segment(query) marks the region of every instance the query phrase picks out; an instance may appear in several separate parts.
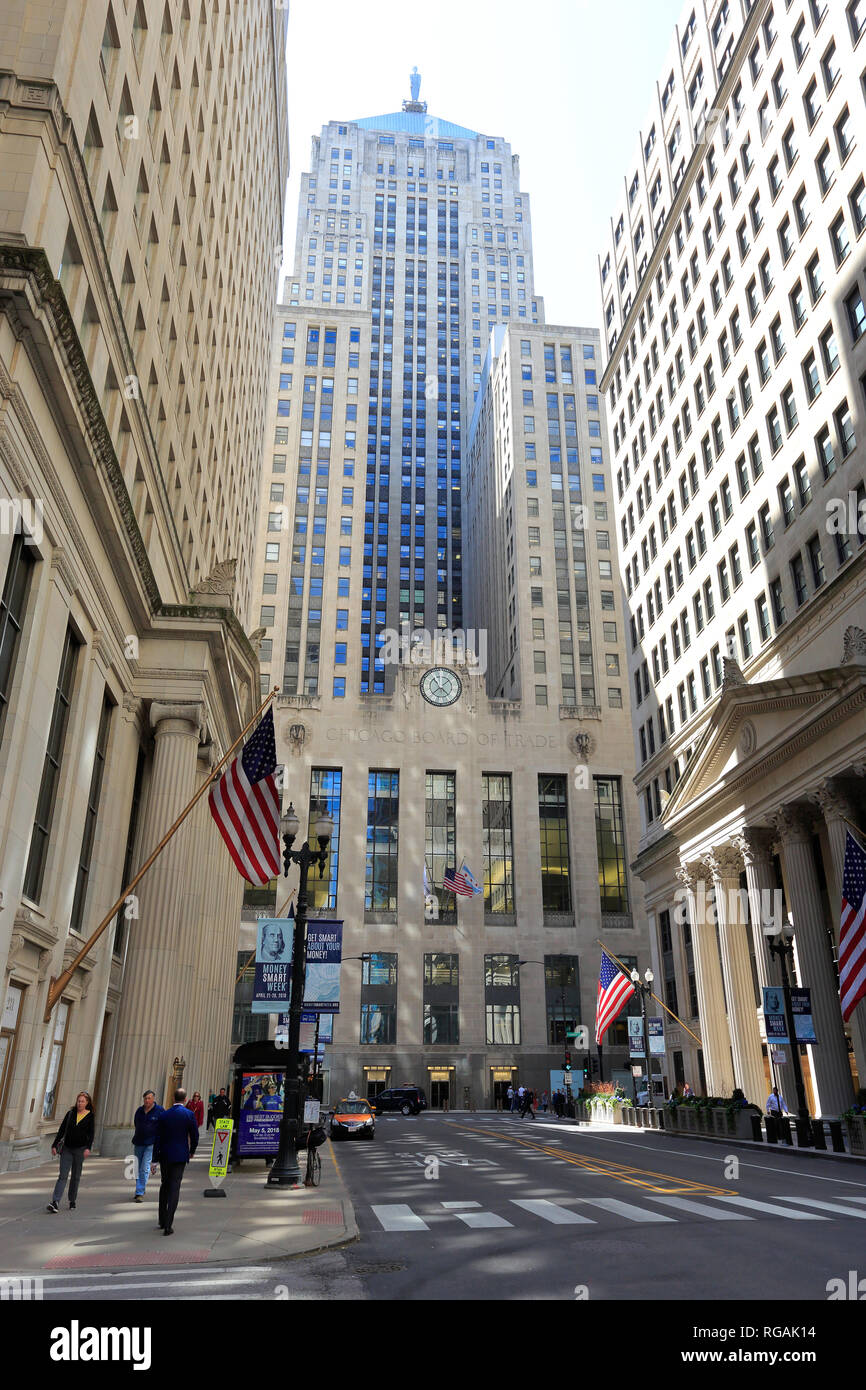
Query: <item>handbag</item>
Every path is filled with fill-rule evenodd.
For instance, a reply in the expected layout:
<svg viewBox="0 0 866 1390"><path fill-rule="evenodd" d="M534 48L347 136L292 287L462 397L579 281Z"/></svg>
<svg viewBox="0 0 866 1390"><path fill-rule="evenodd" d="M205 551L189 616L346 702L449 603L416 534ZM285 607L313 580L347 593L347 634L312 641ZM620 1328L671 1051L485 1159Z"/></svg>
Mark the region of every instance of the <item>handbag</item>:
<svg viewBox="0 0 866 1390"><path fill-rule="evenodd" d="M69 1120L69 1116L71 1112L67 1112L61 1127L61 1134L55 1142L54 1147L58 1156L62 1154L65 1144L65 1135Z"/></svg>

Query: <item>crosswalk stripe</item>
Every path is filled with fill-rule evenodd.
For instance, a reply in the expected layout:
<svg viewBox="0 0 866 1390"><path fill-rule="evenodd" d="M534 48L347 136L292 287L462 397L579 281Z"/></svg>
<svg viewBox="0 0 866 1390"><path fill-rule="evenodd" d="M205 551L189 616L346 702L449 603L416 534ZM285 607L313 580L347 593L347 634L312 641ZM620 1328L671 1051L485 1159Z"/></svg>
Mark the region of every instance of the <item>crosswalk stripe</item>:
<svg viewBox="0 0 866 1390"><path fill-rule="evenodd" d="M826 1220L827 1218L812 1212L799 1212L749 1198L732 1195L711 1195L711 1201L727 1202L732 1205L769 1213L774 1215L796 1220Z"/></svg>
<svg viewBox="0 0 866 1390"><path fill-rule="evenodd" d="M441 1204L443 1208L447 1210L456 1211L460 1209L473 1208L477 1209L481 1206L480 1202L474 1201L443 1201Z"/></svg>
<svg viewBox="0 0 866 1390"><path fill-rule="evenodd" d="M713 1208L698 1202L678 1196L666 1196L651 1194L651 1200L657 1202L715 1220L753 1220L754 1218L742 1212L736 1212Z"/></svg>
<svg viewBox="0 0 866 1390"><path fill-rule="evenodd" d="M617 1214L637 1223L664 1223L673 1222L674 1218L613 1198L578 1199L581 1203L600 1207L604 1210Z"/></svg>
<svg viewBox="0 0 866 1390"><path fill-rule="evenodd" d="M592 1219L583 1216L569 1209L563 1208L556 1203L545 1199L511 1199L513 1204L553 1224L596 1224Z"/></svg>
<svg viewBox="0 0 866 1390"><path fill-rule="evenodd" d="M453 1214L470 1228L477 1229L511 1227L512 1223L502 1217L490 1212L463 1212L455 1211Z"/></svg>
<svg viewBox="0 0 866 1390"><path fill-rule="evenodd" d="M392 1231L429 1230L429 1226L418 1216L414 1214L409 1206L405 1204L389 1204L385 1205L375 1205L370 1207L385 1231Z"/></svg>
<svg viewBox="0 0 866 1390"><path fill-rule="evenodd" d="M845 1201L862 1202L866 1202L866 1196L856 1196L845 1194Z"/></svg>
<svg viewBox="0 0 866 1390"><path fill-rule="evenodd" d="M805 1197L775 1196L773 1200L796 1203L824 1211L828 1211L859 1219L866 1219L866 1212L837 1203Z"/></svg>

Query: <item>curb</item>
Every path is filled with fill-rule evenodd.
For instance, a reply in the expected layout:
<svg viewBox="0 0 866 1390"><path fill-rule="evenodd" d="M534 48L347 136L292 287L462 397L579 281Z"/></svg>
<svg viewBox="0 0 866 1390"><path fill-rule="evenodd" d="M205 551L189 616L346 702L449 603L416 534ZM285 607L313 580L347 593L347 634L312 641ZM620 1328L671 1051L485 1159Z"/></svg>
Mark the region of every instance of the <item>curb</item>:
<svg viewBox="0 0 866 1390"><path fill-rule="evenodd" d="M801 1147L795 1144L790 1146L783 1142L774 1144L726 1136L689 1134L678 1131L647 1128L642 1130L636 1127L615 1125L617 1132L633 1134L655 1134L671 1139L719 1144L729 1147L745 1148L766 1153L780 1152L790 1154L807 1155L825 1159L851 1161L857 1164L866 1164L866 1157L845 1153L837 1153L832 1151ZM590 1126L581 1126L581 1129L590 1129Z"/></svg>

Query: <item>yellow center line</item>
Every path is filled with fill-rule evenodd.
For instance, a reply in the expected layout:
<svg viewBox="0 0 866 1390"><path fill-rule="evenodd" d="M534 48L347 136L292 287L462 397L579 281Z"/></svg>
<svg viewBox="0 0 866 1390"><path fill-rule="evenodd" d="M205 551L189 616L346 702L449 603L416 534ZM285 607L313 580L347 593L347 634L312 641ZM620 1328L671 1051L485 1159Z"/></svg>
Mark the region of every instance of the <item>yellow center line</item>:
<svg viewBox="0 0 866 1390"><path fill-rule="evenodd" d="M471 1133L490 1135L499 1138L504 1137L514 1143L562 1160L580 1168L589 1175L604 1176L657 1193L669 1195L728 1195L729 1190L707 1184L601 1159L594 1159L584 1155L569 1153L501 1132L462 1125L457 1122L457 1126Z"/></svg>

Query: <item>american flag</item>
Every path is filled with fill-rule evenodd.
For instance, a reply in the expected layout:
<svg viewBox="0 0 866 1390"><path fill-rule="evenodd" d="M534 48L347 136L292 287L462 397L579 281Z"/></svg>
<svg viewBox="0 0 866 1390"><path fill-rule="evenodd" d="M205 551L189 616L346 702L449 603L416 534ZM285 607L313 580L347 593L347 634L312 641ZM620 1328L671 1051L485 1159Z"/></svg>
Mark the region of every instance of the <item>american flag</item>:
<svg viewBox="0 0 866 1390"><path fill-rule="evenodd" d="M239 873L251 884L262 886L279 875L281 867L280 844L280 817L281 799L276 783L276 749L272 707L270 708L227 770L209 792L209 808Z"/></svg>
<svg viewBox="0 0 866 1390"><path fill-rule="evenodd" d="M866 996L866 853L852 834L847 831L843 872L839 962L840 993L843 1019L847 1022L859 1001Z"/></svg>
<svg viewBox="0 0 866 1390"><path fill-rule="evenodd" d="M450 891L463 896L472 896L482 891L471 873L464 864L460 869L446 868L444 874L443 887L446 891Z"/></svg>
<svg viewBox="0 0 866 1390"><path fill-rule="evenodd" d="M634 984L614 963L603 950L601 961L597 997L596 1044L601 1045L604 1033L620 1012L626 1001L634 992Z"/></svg>

